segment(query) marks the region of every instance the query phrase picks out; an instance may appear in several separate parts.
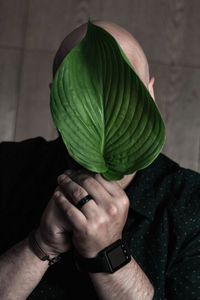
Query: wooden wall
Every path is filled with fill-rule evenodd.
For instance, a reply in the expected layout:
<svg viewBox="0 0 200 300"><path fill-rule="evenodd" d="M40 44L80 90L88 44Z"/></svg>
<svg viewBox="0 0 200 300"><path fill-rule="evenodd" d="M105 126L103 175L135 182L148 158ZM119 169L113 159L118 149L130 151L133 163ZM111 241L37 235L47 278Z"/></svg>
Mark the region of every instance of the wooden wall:
<svg viewBox="0 0 200 300"><path fill-rule="evenodd" d="M0 141L18 141L32 137L42 136L49 140L56 138L57 134L51 118L49 106L49 83L52 79L51 70L53 57L59 44L64 37L77 26L87 21L88 17L92 19L99 19L112 21L124 27L132 33L141 44L148 58L150 65L150 74L156 77L155 88L156 100L163 116L167 129L167 139L163 151L167 155L185 167L200 171L200 49L200 1L195 0L80 0L0 0Z"/></svg>

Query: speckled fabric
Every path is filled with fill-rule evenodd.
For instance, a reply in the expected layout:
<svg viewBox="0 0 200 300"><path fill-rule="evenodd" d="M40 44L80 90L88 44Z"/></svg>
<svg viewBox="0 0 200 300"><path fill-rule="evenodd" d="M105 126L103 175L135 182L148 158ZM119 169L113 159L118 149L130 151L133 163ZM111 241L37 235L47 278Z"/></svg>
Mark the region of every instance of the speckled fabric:
<svg viewBox="0 0 200 300"><path fill-rule="evenodd" d="M130 200L130 208L126 224L123 231L123 235L129 245L132 255L151 281L155 289L154 300L196 300L200 299L200 175L193 171L183 168L161 153L150 166L137 172L133 180L125 190ZM53 141L47 141L40 137L19 142L1 142L0 147L1 178L0 183L0 254L3 253L13 245L26 237L32 229L38 227L41 216L57 185L57 177L70 166L66 149L60 137ZM77 271L74 265L71 252L63 254L62 260L49 268L38 285L29 296L27 300L42 299L61 299L80 299L80 293L82 298L98 299L88 275Z"/></svg>

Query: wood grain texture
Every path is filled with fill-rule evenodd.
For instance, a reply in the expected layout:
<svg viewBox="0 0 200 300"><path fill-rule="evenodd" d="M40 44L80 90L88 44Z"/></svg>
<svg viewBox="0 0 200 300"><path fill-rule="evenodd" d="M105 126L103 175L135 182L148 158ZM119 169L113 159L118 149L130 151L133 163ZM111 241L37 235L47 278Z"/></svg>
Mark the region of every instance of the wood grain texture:
<svg viewBox="0 0 200 300"><path fill-rule="evenodd" d="M177 39L179 39L179 43L177 43L177 49L180 54L176 61L176 64L180 64L185 66L200 67L200 32L199 28L200 24L200 2L197 0L186 1L188 0L180 1L179 5L174 22L174 27L178 32L176 33ZM178 37L178 33L181 37L181 43L179 38ZM175 2L171 0L172 3ZM174 31L173 32L174 35Z"/></svg>
<svg viewBox="0 0 200 300"><path fill-rule="evenodd" d="M72 0L42 0L30 0L29 13L29 18L27 27L26 48L29 49L36 49L50 51L55 51L58 47L63 39L68 34L76 27L83 23L87 22L88 18L93 18L93 16L96 16L96 11L99 11L100 5L99 7L100 0L93 1L93 0L88 1Z"/></svg>
<svg viewBox="0 0 200 300"><path fill-rule="evenodd" d="M155 76L155 98L164 120L166 127L166 141L162 152L181 164L184 167L190 168L195 170L199 170L199 144L200 120L199 116L200 108L200 91L198 87L200 86L200 70L187 67L173 67L173 68L163 64L150 64L151 73ZM178 79L172 83L171 77Z"/></svg>
<svg viewBox="0 0 200 300"><path fill-rule="evenodd" d="M49 105L50 100L50 96L49 84L52 80L51 67L54 54L49 52L41 51L42 52L30 50L25 52L22 74L20 90L20 99L18 107L15 137L16 141L38 136L43 136L51 139L57 136L56 130L52 120Z"/></svg>
<svg viewBox="0 0 200 300"><path fill-rule="evenodd" d="M34 49L45 50L49 51L56 50L62 40L65 36L66 32L70 32L73 28L73 23L71 20L72 16L75 15L75 7L72 0L67 1L65 0L42 0L44 1L36 0L30 0L29 11L29 15L27 27L26 45L26 49Z"/></svg>
<svg viewBox="0 0 200 300"><path fill-rule="evenodd" d="M198 166L200 122L200 101L199 103L200 95L199 87L200 85L200 70L191 68L177 67L172 69L176 74L177 78L179 74L179 84L174 85L174 92L172 95L172 89L169 93L169 98L167 103L168 109L168 116L167 121L169 134L168 135L168 146L166 149L167 154L171 157L174 157L177 161L182 163L186 167L198 170Z"/></svg>
<svg viewBox="0 0 200 300"><path fill-rule="evenodd" d="M113 6L113 1L103 1L102 18L108 20L115 22L122 26L132 33L135 37L140 43L146 53L147 57L150 61L160 61L165 63L169 63L168 54L168 50L166 46L167 40L168 22L169 24L170 15L168 11L168 5L166 4L168 1L161 0L151 1L141 0L135 1L129 0L123 1L117 0ZM116 11L120 12L117 15Z"/></svg>
<svg viewBox="0 0 200 300"><path fill-rule="evenodd" d="M13 49L0 49L0 141L7 140L14 140L14 136L16 121L16 113L18 104L19 86L20 69L21 59L21 50Z"/></svg>
<svg viewBox="0 0 200 300"><path fill-rule="evenodd" d="M26 18L28 3L28 1L24 0L19 0L15 1L11 0L0 0L0 46L8 46L17 48L19 47L23 48L24 28L24 19Z"/></svg>

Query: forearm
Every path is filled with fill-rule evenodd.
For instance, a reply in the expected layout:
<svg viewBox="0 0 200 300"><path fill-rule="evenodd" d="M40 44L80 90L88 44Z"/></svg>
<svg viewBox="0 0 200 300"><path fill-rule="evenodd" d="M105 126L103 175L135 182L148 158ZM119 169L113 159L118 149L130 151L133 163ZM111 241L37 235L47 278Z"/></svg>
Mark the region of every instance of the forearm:
<svg viewBox="0 0 200 300"><path fill-rule="evenodd" d="M48 261L42 261L34 254L29 246L28 239L27 238L15 245L2 255L0 257L0 300L20 300L27 299L28 296L37 285L40 281L48 267Z"/></svg>
<svg viewBox="0 0 200 300"><path fill-rule="evenodd" d="M100 300L112 300L116 299L127 300L149 300L153 298L154 290L152 285L149 280L145 274L133 258L130 262L122 268L112 274L104 273L91 273L89 274Z"/></svg>

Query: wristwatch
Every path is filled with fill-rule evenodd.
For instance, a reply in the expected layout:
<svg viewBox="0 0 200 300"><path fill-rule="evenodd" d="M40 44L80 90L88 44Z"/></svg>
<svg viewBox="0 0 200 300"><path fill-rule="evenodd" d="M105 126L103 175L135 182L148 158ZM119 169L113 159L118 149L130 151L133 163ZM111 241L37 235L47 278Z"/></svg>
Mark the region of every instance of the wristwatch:
<svg viewBox="0 0 200 300"><path fill-rule="evenodd" d="M96 257L92 258L88 258L82 257L74 248L73 255L75 264L78 271L83 272L87 272L96 273L100 272L113 273L131 261L131 257L130 252L127 245L125 241L121 239L120 239L113 243L109 246L100 251Z"/></svg>

